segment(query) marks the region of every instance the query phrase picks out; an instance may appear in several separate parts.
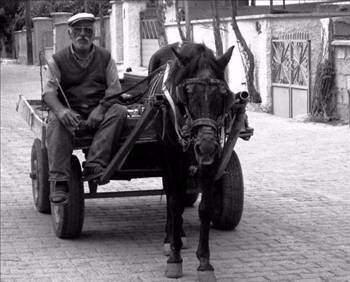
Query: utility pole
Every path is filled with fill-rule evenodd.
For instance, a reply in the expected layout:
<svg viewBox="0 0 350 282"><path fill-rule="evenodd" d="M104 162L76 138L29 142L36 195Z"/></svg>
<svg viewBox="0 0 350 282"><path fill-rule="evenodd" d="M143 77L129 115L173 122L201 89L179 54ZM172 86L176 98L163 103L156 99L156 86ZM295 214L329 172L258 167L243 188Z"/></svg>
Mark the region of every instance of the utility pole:
<svg viewBox="0 0 350 282"><path fill-rule="evenodd" d="M27 64L29 65L33 65L33 49L32 40L31 21L31 13L30 15L31 5L30 0L26 0L25 3L25 16L26 34L27 52Z"/></svg>

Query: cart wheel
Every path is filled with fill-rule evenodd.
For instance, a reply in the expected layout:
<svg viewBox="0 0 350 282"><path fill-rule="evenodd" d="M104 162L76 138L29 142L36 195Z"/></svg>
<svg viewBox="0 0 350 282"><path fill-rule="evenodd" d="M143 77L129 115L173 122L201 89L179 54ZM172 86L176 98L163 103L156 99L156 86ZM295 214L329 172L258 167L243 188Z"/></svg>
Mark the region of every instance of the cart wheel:
<svg viewBox="0 0 350 282"><path fill-rule="evenodd" d="M35 139L32 146L31 157L31 171L30 176L32 180L32 191L34 203L35 207L39 212L49 214L50 212L50 203L49 199L50 187L48 179L48 161L47 150L44 146L43 149L40 139Z"/></svg>
<svg viewBox="0 0 350 282"><path fill-rule="evenodd" d="M214 228L222 230L233 230L239 223L243 212L244 192L243 178L241 166L238 158L237 154L233 151L232 155L226 169L226 172L220 180L216 184L216 192L214 198L215 203L214 205L217 209L214 211L213 220L212 220Z"/></svg>
<svg viewBox="0 0 350 282"><path fill-rule="evenodd" d="M81 179L81 169L80 164L78 158L74 155L72 155L71 164L71 179L69 185L69 192L68 203L63 205L53 204L51 203L53 226L57 237L62 238L74 238L79 236L81 232L83 224L84 216L84 190L83 183Z"/></svg>

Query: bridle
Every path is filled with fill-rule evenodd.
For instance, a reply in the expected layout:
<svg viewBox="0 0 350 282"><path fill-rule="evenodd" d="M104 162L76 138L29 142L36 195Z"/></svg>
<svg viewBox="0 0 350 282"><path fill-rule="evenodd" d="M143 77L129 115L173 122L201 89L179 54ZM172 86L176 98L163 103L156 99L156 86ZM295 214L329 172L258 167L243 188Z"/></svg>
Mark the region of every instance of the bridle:
<svg viewBox="0 0 350 282"><path fill-rule="evenodd" d="M212 128L217 132L219 128L223 125L223 121L225 117L226 110L224 105L220 112L222 113L216 121L210 117L209 104L209 94L211 86L216 86L217 89L219 89L219 94L224 95L229 95L229 90L226 82L220 79L208 78L189 78L191 79L186 79L177 87L176 91L178 96L187 96L186 89L189 86L196 85L200 85L204 90L204 94L203 92L200 98L204 100L202 112L200 117L193 118L191 113L189 109L189 105L188 101L184 101L183 105L186 111L187 116L189 120L188 121L191 127L191 131L195 130L198 126L208 126Z"/></svg>
<svg viewBox="0 0 350 282"><path fill-rule="evenodd" d="M191 78L183 80L175 89L177 98L181 103L185 110L186 114L186 132L180 129L178 114L176 108L175 103L165 82L168 78L169 64L164 73L162 90L172 110L174 118L174 124L179 143L182 145L184 152L188 149L190 145L196 141L194 135L195 131L200 127L204 126L212 128L217 136L218 136L224 123L225 116L227 111L225 103L223 103L223 107L220 111L221 115L216 120L210 117L209 104L209 96L211 87L215 86L219 91L220 94L226 96L231 94L227 84L225 80L210 78ZM192 85L200 85L204 90L201 96L204 101L204 106L199 117L193 117L189 108L187 87Z"/></svg>

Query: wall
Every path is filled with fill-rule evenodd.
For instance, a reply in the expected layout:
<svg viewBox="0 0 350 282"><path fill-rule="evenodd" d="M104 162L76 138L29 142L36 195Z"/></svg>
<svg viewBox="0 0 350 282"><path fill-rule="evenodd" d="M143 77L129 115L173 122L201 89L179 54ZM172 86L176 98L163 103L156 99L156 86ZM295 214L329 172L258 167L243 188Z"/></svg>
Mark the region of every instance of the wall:
<svg viewBox="0 0 350 282"><path fill-rule="evenodd" d="M350 84L350 40L336 40L331 43L334 47L335 59L334 58L336 76L335 79L335 87L337 95L337 111L338 117L342 120L349 121L349 106Z"/></svg>
<svg viewBox="0 0 350 282"><path fill-rule="evenodd" d="M257 89L260 93L262 98L262 105L266 110L271 111L271 39L281 33L308 32L311 43L311 90L315 80L316 68L322 49L322 43L321 32L322 28L321 19L345 13L324 14L319 12L315 14L276 14L245 16L237 17L237 21L242 34L255 57L255 80ZM242 88L242 85L245 81L245 75L239 51L237 47L234 50L233 55L228 67L228 80L230 88L234 91ZM213 30L211 26L211 20L199 20L191 22L194 30L194 41L199 43L203 42L209 47L215 50L213 35ZM224 50L227 50L231 45L237 45L235 36L232 30L230 18L222 19L223 30L222 34ZM176 24L167 22L166 27L169 43L175 42L180 40Z"/></svg>

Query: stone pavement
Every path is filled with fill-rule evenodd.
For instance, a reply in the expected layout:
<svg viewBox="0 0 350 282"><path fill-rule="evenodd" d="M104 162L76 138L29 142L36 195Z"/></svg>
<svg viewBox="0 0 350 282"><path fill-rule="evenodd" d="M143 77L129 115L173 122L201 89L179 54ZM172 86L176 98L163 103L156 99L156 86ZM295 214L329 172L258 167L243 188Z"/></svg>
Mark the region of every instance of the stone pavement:
<svg viewBox="0 0 350 282"><path fill-rule="evenodd" d="M236 148L242 164L246 189L244 213L240 224L235 231L225 232L212 230L210 243L212 260L218 281L350 281L350 130L348 126L332 126L323 124L305 123L279 118L268 114L251 112L249 116L251 125L255 128L255 135L248 143L240 139ZM159 196L115 199L104 199L86 200L85 221L81 238L73 240L62 240L55 237L51 224L51 217L34 211L29 175L31 146L34 137L28 127L15 111L15 105L19 94L23 94L28 98L40 98L39 67L2 64L1 69L1 281L173 281L163 277L166 258L162 254L162 244L165 215L165 200ZM184 277L178 281L195 281L197 262L195 255L196 243L198 239L199 223L197 215L198 201L194 208L186 209L184 217L184 225L187 232L190 248L183 251L184 265ZM155 179L112 182L109 189L160 188L160 179Z"/></svg>

